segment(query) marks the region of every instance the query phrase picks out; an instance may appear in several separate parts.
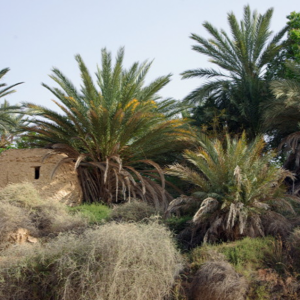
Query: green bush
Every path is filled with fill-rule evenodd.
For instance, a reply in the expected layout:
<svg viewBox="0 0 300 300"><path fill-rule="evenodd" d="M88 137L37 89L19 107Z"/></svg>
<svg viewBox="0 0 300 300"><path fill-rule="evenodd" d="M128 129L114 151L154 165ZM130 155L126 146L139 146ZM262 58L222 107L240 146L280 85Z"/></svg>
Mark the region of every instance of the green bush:
<svg viewBox="0 0 300 300"><path fill-rule="evenodd" d="M26 257L11 260L11 256L16 257L21 257L19 246L8 253L3 252L0 261L0 299L13 300L48 300L52 299L69 300L93 300L97 299L106 300L118 299L127 300L162 300L170 294L175 278L181 267L182 259L174 244L171 233L163 226L156 223L142 224L125 223L117 224L112 222L100 226L96 229L89 229L82 235L66 233L59 236L44 246L35 247L30 250L26 249Z"/></svg>
<svg viewBox="0 0 300 300"><path fill-rule="evenodd" d="M251 238L247 237L241 240L229 243L224 243L217 245L206 245L197 248L192 251L190 257L193 267L197 269L207 260L213 260L211 256L215 255L218 259L221 253L226 260L235 266L238 271L255 270L265 265L266 268L266 258L273 253L275 240L273 237L257 238Z"/></svg>
<svg viewBox="0 0 300 300"><path fill-rule="evenodd" d="M74 213L79 212L88 219L90 223L100 223L108 219L111 213L111 209L108 206L100 204L84 204L77 206L73 207L69 207L70 211Z"/></svg>

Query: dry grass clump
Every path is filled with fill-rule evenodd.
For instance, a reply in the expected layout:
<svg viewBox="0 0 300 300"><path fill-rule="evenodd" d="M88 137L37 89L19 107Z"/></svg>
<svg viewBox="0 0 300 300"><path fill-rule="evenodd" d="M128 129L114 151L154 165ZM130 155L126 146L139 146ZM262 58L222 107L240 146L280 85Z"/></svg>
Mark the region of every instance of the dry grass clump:
<svg viewBox="0 0 300 300"><path fill-rule="evenodd" d="M201 299L210 300L240 300L245 299L246 292L248 286L244 278L235 271L233 267L228 262L222 261L209 261L204 263L197 272L192 282L191 287L191 299L196 300L203 300Z"/></svg>
<svg viewBox="0 0 300 300"><path fill-rule="evenodd" d="M25 182L26 183L21 183L11 184L7 185L4 189L0 190L0 199L1 203L6 202L7 202L15 206L17 206L27 208L32 208L43 204L43 201L40 196L38 192L31 183Z"/></svg>
<svg viewBox="0 0 300 300"><path fill-rule="evenodd" d="M300 227L294 229L293 233L290 235L288 239L288 243L290 247L290 251L291 257L293 261L293 265L298 274L300 273Z"/></svg>
<svg viewBox="0 0 300 300"><path fill-rule="evenodd" d="M266 213L261 215L261 218L264 230L264 234L267 236L268 235L277 236L281 236L282 239L284 239L291 233L292 229L292 223L286 218L284 216L273 211L267 211Z"/></svg>
<svg viewBox="0 0 300 300"><path fill-rule="evenodd" d="M69 300L149 300L159 300L169 295L176 276L181 266L181 258L174 245L170 232L164 227L156 223L144 224L108 223L95 229L88 229L83 235L78 235L67 233L62 234L47 244L45 248L37 247L34 254L25 257L22 261L4 266L0 270L0 299L13 300L46 300L50 299Z"/></svg>
<svg viewBox="0 0 300 300"><path fill-rule="evenodd" d="M22 228L28 230L31 235L37 237L47 235L51 233L56 233L72 229L86 224L86 220L78 214L73 216L69 214L65 205L60 203L43 199L43 201L39 194L32 184L28 183L23 183L19 184L13 184L9 185L0 191L0 202L1 206L0 217L0 244L6 242L9 234L15 232L17 229Z"/></svg>
<svg viewBox="0 0 300 300"><path fill-rule="evenodd" d="M152 206L142 201L136 200L132 200L131 202L127 202L127 203L116 206L112 211L110 216L110 220L118 221L131 222L137 222L148 219L149 218L154 215L158 215L159 211Z"/></svg>
<svg viewBox="0 0 300 300"><path fill-rule="evenodd" d="M24 228L28 230L33 236L37 236L38 232L37 228L34 225L28 214L24 214L24 210L22 208L14 206L8 203L1 203L0 218L0 248L6 247L7 243L9 243L10 235L15 232L20 228Z"/></svg>

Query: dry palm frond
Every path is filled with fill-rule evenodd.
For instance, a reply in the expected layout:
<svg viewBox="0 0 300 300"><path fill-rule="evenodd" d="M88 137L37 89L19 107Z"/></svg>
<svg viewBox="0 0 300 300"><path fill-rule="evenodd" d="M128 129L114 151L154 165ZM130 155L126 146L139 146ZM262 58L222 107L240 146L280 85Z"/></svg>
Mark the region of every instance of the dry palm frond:
<svg viewBox="0 0 300 300"><path fill-rule="evenodd" d="M206 217L206 215L212 213L219 207L219 203L216 199L209 197L202 201L202 203L200 207L193 217L193 223L196 224L200 223L202 221L203 217Z"/></svg>
<svg viewBox="0 0 300 300"><path fill-rule="evenodd" d="M183 195L182 195L177 198L173 199L169 204L167 209L164 214L165 218L168 218L174 215L178 217L182 216L182 215L186 214L192 209L199 206L199 199L198 199L194 197L190 197Z"/></svg>

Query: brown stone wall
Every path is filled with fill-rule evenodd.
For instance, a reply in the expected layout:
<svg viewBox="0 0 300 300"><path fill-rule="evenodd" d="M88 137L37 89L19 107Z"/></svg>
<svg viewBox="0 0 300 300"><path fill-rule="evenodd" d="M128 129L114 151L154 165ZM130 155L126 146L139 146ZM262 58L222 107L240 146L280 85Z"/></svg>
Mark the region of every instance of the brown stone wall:
<svg viewBox="0 0 300 300"><path fill-rule="evenodd" d="M48 156L43 160L47 154L52 151L48 149L10 149L3 152L0 156L0 189L11 183L31 182L40 192L41 196L56 201L61 201L69 204L81 202L82 197L82 192L78 178L77 173L74 169L74 162L70 162L62 164L55 173L51 180L51 174L58 162L67 156L60 154L56 154Z"/></svg>

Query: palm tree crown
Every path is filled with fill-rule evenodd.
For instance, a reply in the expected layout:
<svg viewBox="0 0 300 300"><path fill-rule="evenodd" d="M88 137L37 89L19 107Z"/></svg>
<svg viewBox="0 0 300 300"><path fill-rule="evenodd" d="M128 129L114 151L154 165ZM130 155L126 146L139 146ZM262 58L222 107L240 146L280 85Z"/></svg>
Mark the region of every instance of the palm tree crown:
<svg viewBox="0 0 300 300"><path fill-rule="evenodd" d="M83 82L80 91L57 69L53 69L53 75L50 76L61 88L52 88L44 84L59 100L53 100L63 112L62 114L34 104L27 104L32 113L43 118L35 121L35 125L24 129L38 134L33 137L34 141L67 154L70 159L77 159L76 166L87 167L83 171L85 176L93 177L90 181L94 185L86 187L86 201L100 201L115 202L120 198L120 194L128 197L133 196L147 200L151 198L157 202L159 197L166 198L163 190L159 190L154 181L149 178L156 176L150 169L148 175L143 177L139 169L142 163L152 165L162 177L159 166L148 159L156 155L168 151L174 147L174 142L180 139L184 132L182 128L183 121L175 118L168 118L163 112L167 105L174 105L174 101L169 99L160 101L156 93L170 81L170 75L160 77L148 85L144 86L144 80L151 64L146 62L142 64L135 63L126 71L122 65L124 53L123 48L118 52L115 65L112 66L110 53L102 49L102 65L96 72L98 91L80 55L76 56ZM89 172L92 168L94 173Z"/></svg>
<svg viewBox="0 0 300 300"><path fill-rule="evenodd" d="M7 87L5 83L0 84L0 87L3 89L0 89L0 98L5 97L5 96L15 92L15 90L12 90L12 88L20 84L22 84L22 82L20 82ZM1 70L0 71L0 78L1 80L3 76L8 73L10 69L9 68L5 68Z"/></svg>
<svg viewBox="0 0 300 300"><path fill-rule="evenodd" d="M204 136L199 141L199 146L196 151L184 150L184 156L190 164L190 166L178 164L170 165L166 174L177 176L194 185L196 192L193 194L203 200L201 207L194 216L193 222L201 227L204 231L204 240L216 241L222 239L235 239L244 235L256 236L265 235L260 215L269 210L274 209L277 203L290 209L289 203L283 197L285 189L282 185L284 179L288 176L293 177L289 171L278 168L275 164L269 163L276 153L270 152L262 154L265 144L262 138L258 137L248 145L244 132L240 139L231 139L227 133L225 142L218 139L211 140ZM213 204L213 210L204 212L203 208Z"/></svg>
<svg viewBox="0 0 300 300"><path fill-rule="evenodd" d="M8 101L4 100L4 103L0 104L0 133L1 139L0 144L0 148L3 148L7 146L12 142L13 136L11 133L16 130L17 126L21 122L22 116L17 113L20 112L20 108L17 106L11 106ZM17 92L11 88L23 83L21 82L8 86L4 83L0 84L0 99L12 93ZM5 68L0 71L0 79L9 72L10 68Z"/></svg>
<svg viewBox="0 0 300 300"><path fill-rule="evenodd" d="M208 39L203 38L195 34L190 37L199 44L193 46L193 50L206 55L210 57L210 61L224 71L202 68L186 71L182 73L184 79L196 77L210 79L209 81L190 93L185 100L195 103L200 103L200 108L205 109L207 103L219 110L226 109L226 122L232 131L237 131L244 127L253 138L260 130L261 114L260 104L267 98L268 90L264 80L265 69L267 65L281 49L280 41L286 31L286 27L282 30L270 40L272 33L269 29L271 18L273 13L273 9L268 9L266 13L262 15L254 11L252 14L249 6L244 6L244 19L239 23L232 12L228 14L228 21L230 26L232 38L223 30L219 30L207 21L203 25L212 37Z"/></svg>

